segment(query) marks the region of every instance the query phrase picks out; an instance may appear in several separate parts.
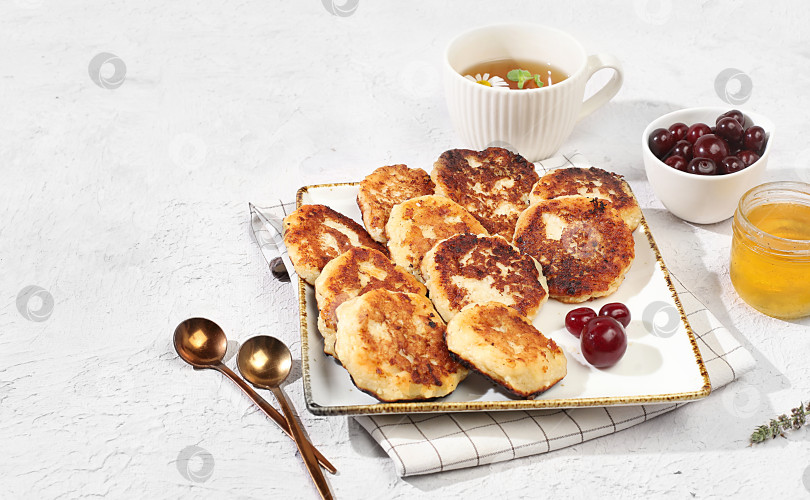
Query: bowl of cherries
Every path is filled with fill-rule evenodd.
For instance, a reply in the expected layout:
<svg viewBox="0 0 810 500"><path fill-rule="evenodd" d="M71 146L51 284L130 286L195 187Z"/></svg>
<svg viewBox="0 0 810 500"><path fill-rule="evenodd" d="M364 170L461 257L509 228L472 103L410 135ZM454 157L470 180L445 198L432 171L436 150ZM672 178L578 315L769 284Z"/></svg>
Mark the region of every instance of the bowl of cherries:
<svg viewBox="0 0 810 500"><path fill-rule="evenodd" d="M706 224L719 222L732 217L742 194L762 182L771 146L773 123L762 115L716 107L704 107L679 110L660 117L649 124L642 135L642 153L647 177L657 197L670 212L680 218L693 223Z"/></svg>

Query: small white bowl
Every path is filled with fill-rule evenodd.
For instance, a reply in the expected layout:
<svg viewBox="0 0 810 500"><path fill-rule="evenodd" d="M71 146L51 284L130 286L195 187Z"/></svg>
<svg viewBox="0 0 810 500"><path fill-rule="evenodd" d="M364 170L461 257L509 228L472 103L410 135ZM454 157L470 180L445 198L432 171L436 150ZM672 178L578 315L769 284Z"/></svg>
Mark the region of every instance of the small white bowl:
<svg viewBox="0 0 810 500"><path fill-rule="evenodd" d="M649 134L657 128L669 128L673 123L681 122L690 126L701 121L712 127L717 117L734 108L728 107L698 107L679 110L662 116L650 123L642 134L642 153L647 177L657 197L671 213L684 220L699 224L709 224L723 221L733 216L742 195L753 187L762 183L768 158L772 148L774 124L761 114L741 110L754 124L763 128L768 139L765 149L759 160L741 171L731 174L706 176L682 172L667 165L652 153L648 145Z"/></svg>

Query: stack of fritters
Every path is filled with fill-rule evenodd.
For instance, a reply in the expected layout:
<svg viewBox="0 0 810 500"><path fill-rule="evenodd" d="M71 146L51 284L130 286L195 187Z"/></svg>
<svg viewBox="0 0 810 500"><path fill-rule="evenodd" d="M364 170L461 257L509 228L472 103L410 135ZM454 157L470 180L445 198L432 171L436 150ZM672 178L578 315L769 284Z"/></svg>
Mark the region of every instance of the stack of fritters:
<svg viewBox="0 0 810 500"><path fill-rule="evenodd" d="M533 164L522 157L505 149L492 147L480 152L471 150L457 149L445 151L435 163L431 176L436 186L436 193L449 197L471 213L487 230L490 234L498 234L511 241L518 216L527 207L531 190L539 178Z"/></svg>
<svg viewBox="0 0 810 500"><path fill-rule="evenodd" d="M319 311L318 327L324 338L324 351L341 361L357 387L383 401L426 399L448 395L468 373L458 360L517 395L529 398L550 388L566 374L566 358L558 346L530 325L549 296L563 302L579 302L610 294L619 287L634 258L633 232L642 216L628 184L619 176L596 168L555 170L539 179L532 165L520 156L498 147L481 151L451 150L442 154L431 173L397 164L378 168L361 182L357 200L367 232L352 220L322 205L306 205L285 219L285 242L298 275L315 287ZM426 288L418 280L424 279L431 298L425 298Z"/></svg>
<svg viewBox="0 0 810 500"><path fill-rule="evenodd" d="M376 250L365 247L354 247L328 262L315 282L316 299L319 311L318 328L324 338L324 353L335 357L334 345L337 328L337 318L336 309L344 302L375 289L408 292L425 295L427 289L416 278L394 263L384 254Z"/></svg>
<svg viewBox="0 0 810 500"><path fill-rule="evenodd" d="M357 387L382 401L419 400L441 397L451 393L467 375L467 370L451 357L444 339L446 325L436 312L429 299L422 295L377 289L341 304L337 309L338 325L335 348L336 353Z"/></svg>
<svg viewBox="0 0 810 500"><path fill-rule="evenodd" d="M498 302L512 307L532 321L548 298L548 289L540 266L535 259L517 249L500 236L489 236L470 234L459 234L439 242L426 255L421 264L421 271L435 307L445 320L449 321L468 304Z"/></svg>

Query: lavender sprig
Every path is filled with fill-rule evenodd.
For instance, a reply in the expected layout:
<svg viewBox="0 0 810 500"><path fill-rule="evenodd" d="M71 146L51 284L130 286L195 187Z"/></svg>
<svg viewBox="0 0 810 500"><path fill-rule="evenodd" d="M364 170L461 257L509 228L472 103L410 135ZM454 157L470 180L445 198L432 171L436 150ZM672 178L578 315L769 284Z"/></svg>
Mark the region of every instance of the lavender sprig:
<svg viewBox="0 0 810 500"><path fill-rule="evenodd" d="M810 415L810 403L807 408L802 402L799 407L791 409L791 415L789 418L786 414L781 415L775 419L771 419L767 425L759 425L750 437L751 444L755 444L760 443L768 439L774 439L778 436L784 436L784 432L790 430L799 429L806 424L808 415Z"/></svg>

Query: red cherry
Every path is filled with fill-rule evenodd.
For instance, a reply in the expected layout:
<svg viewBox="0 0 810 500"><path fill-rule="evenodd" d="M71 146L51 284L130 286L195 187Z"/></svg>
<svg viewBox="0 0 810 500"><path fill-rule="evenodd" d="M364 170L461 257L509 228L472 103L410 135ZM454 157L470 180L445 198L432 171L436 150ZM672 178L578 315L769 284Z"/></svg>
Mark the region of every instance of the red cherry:
<svg viewBox="0 0 810 500"><path fill-rule="evenodd" d="M743 128L747 128L749 125L749 121L748 117L738 110L734 109L729 111L718 116L716 120L716 123L722 119L728 117L735 119Z"/></svg>
<svg viewBox="0 0 810 500"><path fill-rule="evenodd" d="M766 138L764 129L759 126L753 126L745 130L742 143L743 149L752 151L760 154L764 149Z"/></svg>
<svg viewBox="0 0 810 500"><path fill-rule="evenodd" d="M567 330L574 336L579 338L585 325L592 319L597 316L596 312L592 309L587 307L580 307L567 312L565 319L565 325Z"/></svg>
<svg viewBox="0 0 810 500"><path fill-rule="evenodd" d="M711 132L711 130L709 126L703 123L697 123L689 127L686 134L685 139L693 144L702 136Z"/></svg>
<svg viewBox="0 0 810 500"><path fill-rule="evenodd" d="M666 129L658 128L651 133L648 140L648 145L652 153L659 159L663 159L675 144L675 140L671 133Z"/></svg>
<svg viewBox="0 0 810 500"><path fill-rule="evenodd" d="M694 148L693 144L686 140L679 140L675 145L670 152L670 156L680 156L684 158L687 162L693 158L693 154Z"/></svg>
<svg viewBox="0 0 810 500"><path fill-rule="evenodd" d="M677 122L669 127L669 131L677 141L683 140L689 128L685 123Z"/></svg>
<svg viewBox="0 0 810 500"><path fill-rule="evenodd" d="M735 119L731 117L720 118L717 122L716 134L730 143L739 143L742 139L743 135L745 131L740 123Z"/></svg>
<svg viewBox="0 0 810 500"><path fill-rule="evenodd" d="M679 155L671 155L663 162L667 165L678 170L685 172L688 164L687 160L683 157Z"/></svg>
<svg viewBox="0 0 810 500"><path fill-rule="evenodd" d="M759 160L760 156L754 152L749 150L743 150L738 153L737 156L745 165L747 167Z"/></svg>
<svg viewBox="0 0 810 500"><path fill-rule="evenodd" d="M727 143L722 139L716 135L712 134L706 134L697 139L694 145L694 149L693 154L695 158L706 158L710 159L715 163L720 162L724 157L729 156L729 148Z"/></svg>
<svg viewBox="0 0 810 500"><path fill-rule="evenodd" d="M688 173L700 175L715 175L717 172L717 168L715 162L707 158L694 158L687 166L686 172Z"/></svg>
<svg viewBox="0 0 810 500"><path fill-rule="evenodd" d="M593 366L599 368L605 368L615 365L623 356L627 348L627 338L623 326L614 318L607 316L597 316L589 321L585 326L580 337L580 345L583 356Z"/></svg>
<svg viewBox="0 0 810 500"><path fill-rule="evenodd" d="M617 302L605 304L599 311L599 316L606 316L614 318L621 323L624 327L628 326L631 320L631 313L625 304Z"/></svg>
<svg viewBox="0 0 810 500"><path fill-rule="evenodd" d="M722 160L718 166L718 174L730 174L735 173L746 168L746 166L743 161L739 158L735 156L728 156Z"/></svg>

